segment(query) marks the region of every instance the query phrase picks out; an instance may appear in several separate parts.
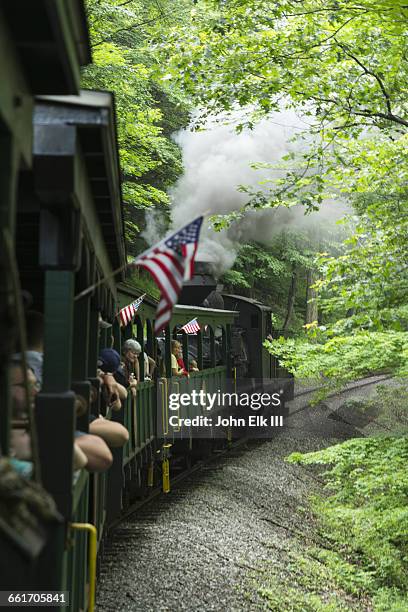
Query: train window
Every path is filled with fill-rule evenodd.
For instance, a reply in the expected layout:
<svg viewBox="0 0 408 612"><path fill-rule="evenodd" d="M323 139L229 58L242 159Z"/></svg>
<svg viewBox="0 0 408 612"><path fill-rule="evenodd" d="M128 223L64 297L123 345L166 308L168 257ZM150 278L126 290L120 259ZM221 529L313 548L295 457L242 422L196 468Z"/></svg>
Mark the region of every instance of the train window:
<svg viewBox="0 0 408 612"><path fill-rule="evenodd" d="M251 328L258 328L259 326L259 316L258 314L254 314L252 315L251 316Z"/></svg>

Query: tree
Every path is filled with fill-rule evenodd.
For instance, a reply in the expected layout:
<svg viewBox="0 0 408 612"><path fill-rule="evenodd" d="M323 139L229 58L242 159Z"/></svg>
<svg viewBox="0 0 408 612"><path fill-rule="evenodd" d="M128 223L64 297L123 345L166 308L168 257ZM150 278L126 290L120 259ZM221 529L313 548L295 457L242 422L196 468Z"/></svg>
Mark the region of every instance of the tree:
<svg viewBox="0 0 408 612"><path fill-rule="evenodd" d="M251 105L263 114L279 108L283 97L291 104L303 107L306 114L317 117L321 126L336 124L342 130L352 129L356 126L408 126L406 97L404 91L407 69L404 59L407 46L404 34L408 18L408 6L404 0L362 0L356 4L341 0L281 0L272 3L268 0L231 0L227 2L200 0L193 14L191 24L175 31L170 35L172 63L178 70L172 75L183 82L184 87L202 103L207 112L217 113Z"/></svg>
<svg viewBox="0 0 408 612"><path fill-rule="evenodd" d="M305 325L310 325L318 321L318 310L317 293L315 285L317 281L317 276L315 271L311 268L307 269L306 286L306 306L305 321Z"/></svg>
<svg viewBox="0 0 408 612"><path fill-rule="evenodd" d="M231 0L227 2L203 0L197 2L190 25L171 32L164 47L170 60L170 77L181 83L203 109L202 116L232 112L238 107L246 111L247 119L237 129L285 106L296 108L308 122L306 148L295 164L289 155L287 176L275 180L269 194L263 190L250 193L249 204L253 207L300 204L312 210L320 205L328 189L327 173L342 165L342 161L336 154L336 147L356 138L368 130L374 135L379 130L394 138L405 132L408 125L407 100L405 89L408 72L406 60L407 41L404 35L408 17L408 6L403 0L365 0L355 3L338 0L282 0L272 3L268 0Z"/></svg>
<svg viewBox="0 0 408 612"><path fill-rule="evenodd" d="M309 211L319 207L325 197L348 199L355 209L355 232L345 243L343 252L335 256L321 255L319 278L315 283L327 324L317 330L309 310L306 324L316 343L312 345L307 337L294 343L273 343L269 346L295 372L305 374L309 372L342 379L384 369L402 372L406 351L407 316L405 302L408 281L407 276L408 201L407 150L408 105L405 89L407 77L407 40L405 34L408 15L408 5L400 0L364 0L354 3L337 0L282 0L272 3L265 0L231 0L227 2L203 1L198 3L191 27L170 36L172 73L204 108L202 115L233 112L239 106L247 114L237 130L284 106L295 108L308 122L298 154L287 155L287 174L272 178L270 190L247 188L248 206L254 208L299 204ZM358 363L350 361L343 352L344 347L358 359ZM306 366L297 357L307 355ZM291 308L291 297L288 293L288 315Z"/></svg>
<svg viewBox="0 0 408 612"><path fill-rule="evenodd" d="M170 136L171 132L185 126L189 120L189 109L175 88L155 79L155 62L150 47L150 41L161 28L166 28L182 17L184 3L180 2L177 9L171 9L168 1L153 2L146 0L87 0L87 7L93 57L93 63L83 70L82 87L110 90L115 93L120 160L123 178L122 185L126 226L126 235L130 254L134 255L143 248L139 229L144 226L144 210L154 208L168 209L169 201L166 191L182 172L181 152Z"/></svg>
<svg viewBox="0 0 408 612"><path fill-rule="evenodd" d="M284 230L271 237L269 245L253 242L244 245L240 249L232 270L225 273L221 280L225 284L228 291L236 291L244 295L257 299L273 308L275 317L275 325L280 329L295 331L301 329L309 306L305 297L307 293L307 284L311 274L315 274L317 269L314 261L317 244L323 244L333 253L338 252L338 244L334 241L332 236L322 228L317 243L313 232Z"/></svg>

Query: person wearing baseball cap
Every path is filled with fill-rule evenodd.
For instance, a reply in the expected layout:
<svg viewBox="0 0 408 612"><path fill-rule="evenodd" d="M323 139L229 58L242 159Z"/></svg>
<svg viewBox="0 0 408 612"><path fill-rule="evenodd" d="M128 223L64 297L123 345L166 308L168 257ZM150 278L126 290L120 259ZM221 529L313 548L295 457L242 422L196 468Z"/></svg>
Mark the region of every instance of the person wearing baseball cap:
<svg viewBox="0 0 408 612"><path fill-rule="evenodd" d="M109 348L105 348L100 352L97 364L101 372L101 378L107 392L107 404L115 410L121 410L121 400L126 399L127 395L126 388L116 380L115 375L120 367L120 355L116 350Z"/></svg>
<svg viewBox="0 0 408 612"><path fill-rule="evenodd" d="M117 371L120 365L120 358L119 354L116 350L109 348L101 349L97 363L99 370L99 376L103 384L102 388L107 406L115 410L120 410L122 407L122 401L126 399L127 395L126 389L114 379L114 375ZM129 440L129 434L126 428L122 424L90 412L89 432L103 439L110 448L122 447Z"/></svg>
<svg viewBox="0 0 408 612"><path fill-rule="evenodd" d="M120 357L119 353L115 350L110 348L104 348L100 353L98 360L98 367L105 373L109 373L114 374L119 367L120 363Z"/></svg>

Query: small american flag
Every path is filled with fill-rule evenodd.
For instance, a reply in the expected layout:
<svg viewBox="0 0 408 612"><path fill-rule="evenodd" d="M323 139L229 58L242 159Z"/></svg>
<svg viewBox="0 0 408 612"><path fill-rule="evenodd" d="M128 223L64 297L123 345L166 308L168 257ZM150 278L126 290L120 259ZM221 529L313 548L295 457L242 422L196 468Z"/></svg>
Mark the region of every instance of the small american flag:
<svg viewBox="0 0 408 612"><path fill-rule="evenodd" d="M196 335L199 330L200 332L200 326L197 321L197 318L194 318L194 319L190 321L183 326L182 325L181 330L185 331L187 334L191 334Z"/></svg>
<svg viewBox="0 0 408 612"><path fill-rule="evenodd" d="M122 327L126 326L132 321L146 294L144 294L135 301L129 305L125 307L119 311L120 323Z"/></svg>
<svg viewBox="0 0 408 612"><path fill-rule="evenodd" d="M198 245L203 216L200 216L175 233L164 239L155 246L139 256L131 265L140 266L149 271L161 291L161 298L157 307L155 325L155 333L157 333L167 325L171 318L172 307L177 303L178 297L183 285L183 281L191 278L194 271L194 260Z"/></svg>

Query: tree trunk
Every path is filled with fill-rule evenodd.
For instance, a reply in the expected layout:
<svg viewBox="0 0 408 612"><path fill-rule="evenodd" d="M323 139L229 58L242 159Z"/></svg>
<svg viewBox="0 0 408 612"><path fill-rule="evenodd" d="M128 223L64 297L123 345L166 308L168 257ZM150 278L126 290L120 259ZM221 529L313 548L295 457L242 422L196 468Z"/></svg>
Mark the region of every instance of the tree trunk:
<svg viewBox="0 0 408 612"><path fill-rule="evenodd" d="M289 325L293 315L294 305L296 292L297 282L297 270L293 266L292 271L291 283L289 288L287 306L287 310L285 320L283 326L283 331L286 331Z"/></svg>
<svg viewBox="0 0 408 612"><path fill-rule="evenodd" d="M317 281L316 275L316 271L312 269L307 269L306 286L306 305L305 324L310 324L318 320L318 315L317 294L316 290L312 286Z"/></svg>

